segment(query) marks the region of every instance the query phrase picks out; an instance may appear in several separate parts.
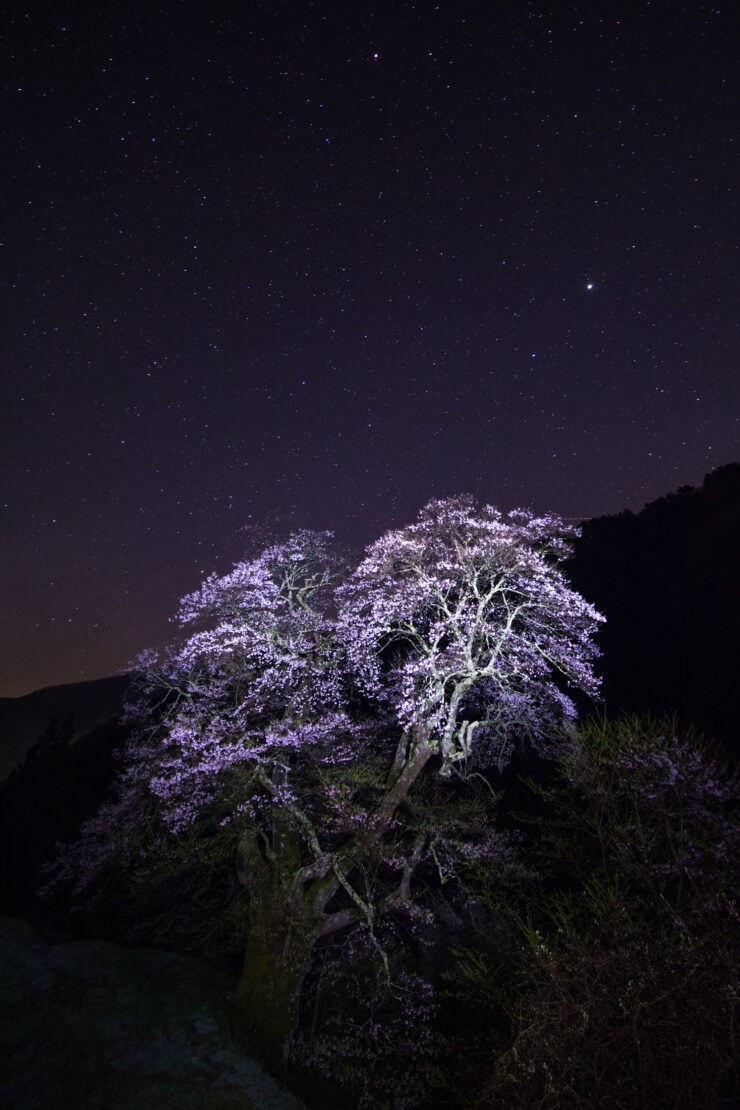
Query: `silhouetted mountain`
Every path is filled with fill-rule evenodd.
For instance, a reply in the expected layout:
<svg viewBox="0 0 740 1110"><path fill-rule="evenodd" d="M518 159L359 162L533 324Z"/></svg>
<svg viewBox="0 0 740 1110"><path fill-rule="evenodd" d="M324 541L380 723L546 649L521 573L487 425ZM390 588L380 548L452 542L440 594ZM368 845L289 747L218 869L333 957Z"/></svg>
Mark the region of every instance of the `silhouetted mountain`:
<svg viewBox="0 0 740 1110"><path fill-rule="evenodd" d="M0 779L4 778L16 767L20 765L31 746L35 744L50 721L66 719L71 713L74 718L74 728L70 741L89 732L104 720L120 713L130 680L128 675L117 675L102 679L47 687L18 698L0 698Z"/></svg>
<svg viewBox="0 0 740 1110"><path fill-rule="evenodd" d="M720 742L737 757L740 753L736 689L740 673L738 643L740 615L740 464L728 464L706 475L701 490L688 486L646 505L642 511L586 520L574 555L565 568L574 586L608 618L598 637L604 654L599 666L604 678L602 689L607 713L678 713L680 728L693 722L706 737Z"/></svg>
<svg viewBox="0 0 740 1110"><path fill-rule="evenodd" d="M21 912L35 901L34 893L40 881L39 866L52 856L56 842L76 839L82 822L96 813L109 790L118 768L113 753L124 745L127 734L115 715L72 743L71 715L62 725L56 720L51 722L37 743L29 750L22 765L13 771L0 787L0 914Z"/></svg>

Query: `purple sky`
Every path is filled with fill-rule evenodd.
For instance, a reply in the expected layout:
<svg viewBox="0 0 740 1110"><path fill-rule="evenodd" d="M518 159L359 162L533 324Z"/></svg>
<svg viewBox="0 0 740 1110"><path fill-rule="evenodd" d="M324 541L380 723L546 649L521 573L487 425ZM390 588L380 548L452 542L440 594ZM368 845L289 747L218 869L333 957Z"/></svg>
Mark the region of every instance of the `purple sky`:
<svg viewBox="0 0 740 1110"><path fill-rule="evenodd" d="M350 5L290 2L130 4L59 3L12 16L7 24L5 160L11 171L5 211L2 552L0 696L111 673L173 632L166 619L203 573L227 570L244 549L240 526L282 511L360 544L410 521L428 498L467 491L506 510L520 505L580 518L635 508L740 456L738 129L738 21L732 8L703 4L551 5L522 2Z"/></svg>

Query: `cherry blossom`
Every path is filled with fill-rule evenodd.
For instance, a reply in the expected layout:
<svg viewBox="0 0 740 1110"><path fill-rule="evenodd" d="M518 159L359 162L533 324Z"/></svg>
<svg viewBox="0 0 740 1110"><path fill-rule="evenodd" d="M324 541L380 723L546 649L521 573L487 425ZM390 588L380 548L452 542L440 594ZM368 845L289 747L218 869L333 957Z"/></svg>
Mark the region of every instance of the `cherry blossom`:
<svg viewBox="0 0 740 1110"><path fill-rule="evenodd" d="M489 779L508 762L516 744L531 744L542 753L576 716L568 688L596 696L594 633L603 617L569 586L558 565L568 556L574 531L557 518L518 510L505 514L463 496L428 502L415 523L380 537L354 569L337 554L330 533L300 530L223 576L212 575L180 602L177 617L183 637L159 657L148 651L138 659L138 697L126 710L132 735L117 795L84 830L82 840L61 855L57 873L83 887L120 852L119 866L130 866L133 842L144 853L151 821L174 838L215 822L250 898L250 922L243 974L236 993L253 1049L277 1072L286 1064L298 1020L301 990L321 939L361 927L382 968L390 968L377 923L395 914L415 920L431 883L447 884L477 859L507 857L507 839L494 829L495 793Z"/></svg>

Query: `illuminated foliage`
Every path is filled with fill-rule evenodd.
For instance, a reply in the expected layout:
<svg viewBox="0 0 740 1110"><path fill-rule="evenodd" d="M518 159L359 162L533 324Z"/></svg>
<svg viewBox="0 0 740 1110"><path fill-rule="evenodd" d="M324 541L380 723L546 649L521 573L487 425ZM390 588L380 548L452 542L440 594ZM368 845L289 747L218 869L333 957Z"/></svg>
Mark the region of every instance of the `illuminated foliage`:
<svg viewBox="0 0 740 1110"><path fill-rule="evenodd" d="M565 580L557 564L568 556L572 531L556 518L517 511L505 515L464 496L427 504L415 524L382 536L353 571L334 551L330 533L299 531L222 577L212 576L181 602L177 619L194 631L160 658L147 652L139 660L140 699L128 708L133 734L117 800L104 808L60 861L57 872L84 887L104 868L147 850L147 836L183 838L195 827L223 837L250 903L245 963L236 996L250 1042L277 1072L285 1065L298 1022L302 987L320 946L333 935L360 929L392 995L396 963L378 925L385 919L404 917L413 933L431 883L446 884L477 860L514 861L508 840L494 828L495 798L486 776L505 767L517 743L545 753L576 715L567 686L595 695L593 634L601 617Z"/></svg>

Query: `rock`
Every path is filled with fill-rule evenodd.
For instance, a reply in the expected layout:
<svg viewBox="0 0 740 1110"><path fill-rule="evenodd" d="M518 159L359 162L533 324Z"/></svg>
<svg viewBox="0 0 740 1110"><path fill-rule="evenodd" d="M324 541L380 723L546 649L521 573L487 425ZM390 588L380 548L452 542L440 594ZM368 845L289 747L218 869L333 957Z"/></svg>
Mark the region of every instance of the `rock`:
<svg viewBox="0 0 740 1110"><path fill-rule="evenodd" d="M232 986L229 976L198 960L155 949L130 949L105 941L76 941L50 945L21 920L0 917L0 1104L7 1110L237 1110L301 1110L303 1104L239 1051L230 1032L229 997Z"/></svg>

